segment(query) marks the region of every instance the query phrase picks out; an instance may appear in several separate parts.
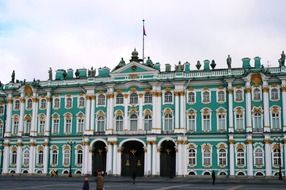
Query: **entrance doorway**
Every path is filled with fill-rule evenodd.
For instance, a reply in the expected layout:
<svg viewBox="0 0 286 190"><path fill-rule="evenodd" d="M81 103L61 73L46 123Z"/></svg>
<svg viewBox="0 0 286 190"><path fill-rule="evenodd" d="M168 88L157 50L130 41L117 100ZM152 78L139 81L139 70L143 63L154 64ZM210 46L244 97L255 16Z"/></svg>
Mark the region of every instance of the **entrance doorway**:
<svg viewBox="0 0 286 190"><path fill-rule="evenodd" d="M175 146L174 142L170 141L165 141L161 144L160 155L160 176L165 177L169 177L171 178L175 176L176 166L176 155Z"/></svg>
<svg viewBox="0 0 286 190"><path fill-rule="evenodd" d="M106 172L106 147L105 143L101 141L98 141L93 144L92 153L92 175L96 176L98 171L102 171Z"/></svg>
<svg viewBox="0 0 286 190"><path fill-rule="evenodd" d="M129 142L125 142L122 146L121 163L121 176L131 176L135 173L136 176L143 176L144 174L144 146L141 142L135 141L127 141Z"/></svg>

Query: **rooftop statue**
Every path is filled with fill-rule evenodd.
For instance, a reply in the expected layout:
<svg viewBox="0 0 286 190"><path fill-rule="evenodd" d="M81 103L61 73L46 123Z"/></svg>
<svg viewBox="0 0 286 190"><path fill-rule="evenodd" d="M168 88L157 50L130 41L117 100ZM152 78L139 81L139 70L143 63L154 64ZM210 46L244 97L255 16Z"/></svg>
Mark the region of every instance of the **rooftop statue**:
<svg viewBox="0 0 286 190"><path fill-rule="evenodd" d="M230 56L229 54L226 60L228 67L228 69L231 69L231 63L232 61Z"/></svg>
<svg viewBox="0 0 286 190"><path fill-rule="evenodd" d="M63 76L64 81L65 80L67 76L67 73L64 69Z"/></svg>
<svg viewBox="0 0 286 190"><path fill-rule="evenodd" d="M199 70L201 67L200 61L198 59L196 66L197 69Z"/></svg>
<svg viewBox="0 0 286 190"><path fill-rule="evenodd" d="M182 66L180 60L178 64L178 65L175 66L175 71L181 72L182 70L183 72L183 64Z"/></svg>
<svg viewBox="0 0 286 190"><path fill-rule="evenodd" d="M49 80L52 80L52 69L51 66L48 72L49 76Z"/></svg>
<svg viewBox="0 0 286 190"><path fill-rule="evenodd" d="M211 63L211 65L210 65L213 70L216 66L215 60L212 60Z"/></svg>
<svg viewBox="0 0 286 190"><path fill-rule="evenodd" d="M279 60L280 65L279 63L280 66L285 66L285 55L284 51L282 51L281 56L281 57Z"/></svg>
<svg viewBox="0 0 286 190"><path fill-rule="evenodd" d="M96 72L95 68L94 70L92 66L91 68L88 72L88 77L95 77Z"/></svg>
<svg viewBox="0 0 286 190"><path fill-rule="evenodd" d="M78 69L77 68L75 74L76 78L79 78L79 74L80 74Z"/></svg>
<svg viewBox="0 0 286 190"><path fill-rule="evenodd" d="M15 83L15 71L14 69L11 75L11 83Z"/></svg>

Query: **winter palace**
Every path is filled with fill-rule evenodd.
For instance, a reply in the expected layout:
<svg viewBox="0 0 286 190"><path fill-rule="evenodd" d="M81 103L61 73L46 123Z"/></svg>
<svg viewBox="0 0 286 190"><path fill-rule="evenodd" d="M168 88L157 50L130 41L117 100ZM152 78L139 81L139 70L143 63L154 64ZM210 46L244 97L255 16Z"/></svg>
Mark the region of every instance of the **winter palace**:
<svg viewBox="0 0 286 190"><path fill-rule="evenodd" d="M0 86L0 170L2 175L14 174L25 175L33 174L44 175L56 171L61 175L89 174L93 175L98 171L104 171L107 175L130 176L134 171L139 176L164 176L209 175L213 170L218 175L241 176L273 176L281 173L285 177L286 150L286 78L285 55L283 51L275 67L263 67L260 57L251 58L243 58L239 68L232 68L231 57L226 58L226 68L217 70L215 61L206 60L192 64L179 62L174 69L168 64L164 65L164 70L160 63L153 63L149 57L144 61L138 57L138 52L134 49L130 61L121 60L117 66L111 70L107 67L96 69L59 69L54 72L50 69L48 79L43 81L38 80L28 81L15 80L15 74L13 70L11 82Z"/></svg>

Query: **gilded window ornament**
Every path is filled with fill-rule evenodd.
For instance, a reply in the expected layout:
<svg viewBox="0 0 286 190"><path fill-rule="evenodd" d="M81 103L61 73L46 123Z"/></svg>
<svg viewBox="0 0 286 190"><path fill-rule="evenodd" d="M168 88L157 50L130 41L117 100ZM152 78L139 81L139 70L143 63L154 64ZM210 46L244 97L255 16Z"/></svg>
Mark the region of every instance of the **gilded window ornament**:
<svg viewBox="0 0 286 190"><path fill-rule="evenodd" d="M261 75L257 73L251 75L251 80L254 85L255 86L259 86L261 83L262 82Z"/></svg>

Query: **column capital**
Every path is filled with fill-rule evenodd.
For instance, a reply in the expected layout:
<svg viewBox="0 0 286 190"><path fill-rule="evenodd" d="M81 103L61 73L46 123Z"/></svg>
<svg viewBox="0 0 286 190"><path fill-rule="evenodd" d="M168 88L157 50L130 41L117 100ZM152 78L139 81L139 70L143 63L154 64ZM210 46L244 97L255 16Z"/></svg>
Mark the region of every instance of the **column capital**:
<svg viewBox="0 0 286 190"><path fill-rule="evenodd" d="M263 88L263 93L268 93L269 91L269 87L265 86Z"/></svg>
<svg viewBox="0 0 286 190"><path fill-rule="evenodd" d="M229 144L235 144L235 140L234 139L230 139L229 142Z"/></svg>
<svg viewBox="0 0 286 190"><path fill-rule="evenodd" d="M245 93L251 93L251 88L249 87L247 87L244 89Z"/></svg>
<svg viewBox="0 0 286 190"><path fill-rule="evenodd" d="M245 142L245 144L253 144L253 140L249 139L248 138Z"/></svg>
<svg viewBox="0 0 286 190"><path fill-rule="evenodd" d="M283 85L281 88L282 93L283 92L286 92L286 85Z"/></svg>
<svg viewBox="0 0 286 190"><path fill-rule="evenodd" d="M264 142L266 144L271 144L273 142L269 139L265 139Z"/></svg>

